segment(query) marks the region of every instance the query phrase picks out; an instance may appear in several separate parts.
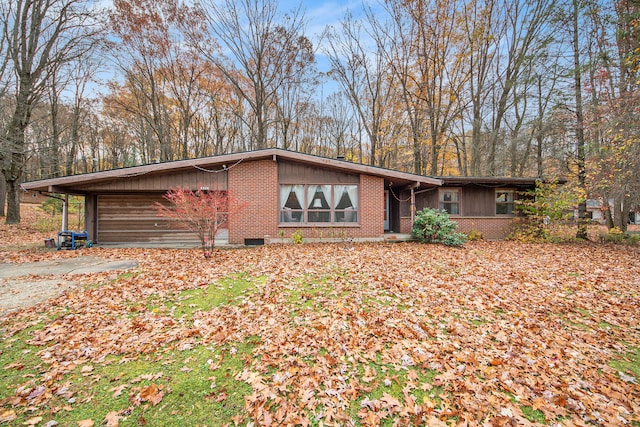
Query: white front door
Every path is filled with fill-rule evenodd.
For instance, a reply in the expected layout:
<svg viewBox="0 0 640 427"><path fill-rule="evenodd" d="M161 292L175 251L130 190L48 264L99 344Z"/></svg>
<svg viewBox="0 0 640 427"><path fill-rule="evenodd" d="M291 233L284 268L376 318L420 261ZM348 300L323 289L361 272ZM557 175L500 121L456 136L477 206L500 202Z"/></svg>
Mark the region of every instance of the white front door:
<svg viewBox="0 0 640 427"><path fill-rule="evenodd" d="M385 189L384 194L384 230L387 231L390 229L389 214L389 208L390 204L389 195L389 191Z"/></svg>

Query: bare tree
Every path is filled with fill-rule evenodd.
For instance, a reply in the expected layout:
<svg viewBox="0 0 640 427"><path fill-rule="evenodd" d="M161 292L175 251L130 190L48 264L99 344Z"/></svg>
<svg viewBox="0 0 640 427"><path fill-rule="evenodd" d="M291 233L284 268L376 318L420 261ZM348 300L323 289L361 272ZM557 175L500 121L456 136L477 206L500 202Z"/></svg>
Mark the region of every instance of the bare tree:
<svg viewBox="0 0 640 427"><path fill-rule="evenodd" d="M327 53L332 67L332 72L350 101L360 124L366 133L369 141L369 164L374 165L377 161L378 150L383 143L384 134L383 129L385 114L393 93L391 81L388 77L390 70L384 54L384 48L379 45L370 50L364 43L368 38L361 23L355 20L352 15L347 15L341 24L341 30L330 29L327 33L328 43Z"/></svg>
<svg viewBox="0 0 640 427"><path fill-rule="evenodd" d="M304 15L299 7L283 17L278 12L278 2L274 0L257 1L251 0L226 0L222 1L206 0L203 3L203 13L206 18L208 34L217 39L226 55L220 55L211 51L209 42L201 47L202 55L218 67L224 76L235 88L248 105L252 117L244 118L250 125L252 143L250 148L261 149L273 144L269 142L271 124L276 113L274 107L277 102L277 94L284 86L300 84L300 74L313 60L313 55L310 49L311 44L304 36Z"/></svg>
<svg viewBox="0 0 640 427"><path fill-rule="evenodd" d="M5 131L0 152L0 162L7 189L7 211L6 222L10 224L20 222L19 186L26 160L25 145L25 132L29 124L34 106L46 91L52 72L62 64L67 63L85 54L94 44L94 36L98 30L94 13L83 0L12 0L1 4L0 13L5 24L4 31L16 89L15 96L15 108Z"/></svg>
<svg viewBox="0 0 640 427"><path fill-rule="evenodd" d="M2 13L0 16L0 28L4 29L0 32L0 111L2 112L8 108L8 89L11 81L9 68L11 63L9 55L8 32L4 30L8 25L8 21L9 15ZM1 166L0 169L0 216L5 216L6 194L6 184ZM2 147L6 138L6 126L3 119L0 122L0 147ZM4 118L5 114L0 114L0 118ZM0 153L0 160L2 159Z"/></svg>

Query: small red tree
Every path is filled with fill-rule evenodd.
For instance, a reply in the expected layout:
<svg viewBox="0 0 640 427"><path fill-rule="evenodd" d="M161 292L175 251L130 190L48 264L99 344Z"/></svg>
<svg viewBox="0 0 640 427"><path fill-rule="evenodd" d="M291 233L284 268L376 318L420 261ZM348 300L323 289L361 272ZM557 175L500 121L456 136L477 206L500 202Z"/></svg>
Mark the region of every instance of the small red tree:
<svg viewBox="0 0 640 427"><path fill-rule="evenodd" d="M200 190L194 191L184 188L179 187L170 189L163 197L171 203L167 205L157 202L153 205L159 216L167 218L175 222L182 227L196 233L200 241L205 259L211 258L214 245L214 238L219 228L227 224L230 216L239 212L245 205L237 200L231 192L218 190L214 191Z"/></svg>

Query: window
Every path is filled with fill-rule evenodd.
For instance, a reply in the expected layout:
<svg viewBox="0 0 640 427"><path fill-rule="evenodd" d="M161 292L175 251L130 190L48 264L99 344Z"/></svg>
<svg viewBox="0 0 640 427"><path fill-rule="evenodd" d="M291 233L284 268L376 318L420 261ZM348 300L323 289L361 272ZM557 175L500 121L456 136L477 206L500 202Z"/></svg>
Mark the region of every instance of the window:
<svg viewBox="0 0 640 427"><path fill-rule="evenodd" d="M280 223L356 223L358 219L358 185L329 185L280 185Z"/></svg>
<svg viewBox="0 0 640 427"><path fill-rule="evenodd" d="M514 215L514 190L496 190L496 215Z"/></svg>
<svg viewBox="0 0 640 427"><path fill-rule="evenodd" d="M444 211L452 215L460 215L459 200L459 189L441 189L439 192L439 210Z"/></svg>

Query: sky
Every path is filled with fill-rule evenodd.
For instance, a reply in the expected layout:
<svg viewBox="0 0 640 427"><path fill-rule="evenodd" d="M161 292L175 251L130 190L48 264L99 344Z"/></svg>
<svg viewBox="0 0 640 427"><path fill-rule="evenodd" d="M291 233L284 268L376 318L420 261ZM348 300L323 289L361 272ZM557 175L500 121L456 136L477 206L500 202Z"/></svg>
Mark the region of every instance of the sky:
<svg viewBox="0 0 640 427"><path fill-rule="evenodd" d="M345 16L348 11L354 12L362 7L362 0L345 0L341 1L331 0L280 0L280 8L281 12L286 12L295 9L298 5L302 4L302 8L307 23L306 28L306 34L312 41L317 50L316 55L319 71L324 72L329 71L329 65L328 61L322 54L322 35L328 26L339 27L341 21Z"/></svg>

